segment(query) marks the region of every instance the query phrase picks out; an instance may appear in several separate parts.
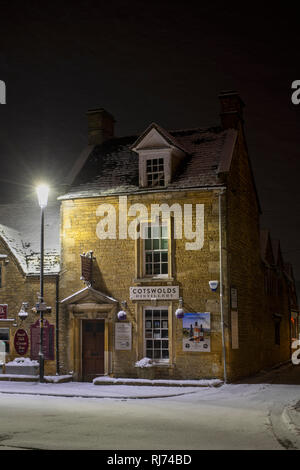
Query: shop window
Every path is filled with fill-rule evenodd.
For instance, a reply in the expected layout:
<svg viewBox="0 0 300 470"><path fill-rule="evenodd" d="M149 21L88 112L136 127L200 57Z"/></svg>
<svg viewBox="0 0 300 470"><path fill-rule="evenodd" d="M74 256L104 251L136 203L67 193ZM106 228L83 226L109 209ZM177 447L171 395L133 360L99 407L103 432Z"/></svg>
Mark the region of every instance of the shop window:
<svg viewBox="0 0 300 470"><path fill-rule="evenodd" d="M163 222L155 225L151 224L144 226L145 233L144 246L144 276L162 276L167 277L169 272L169 247L168 224Z"/></svg>
<svg viewBox="0 0 300 470"><path fill-rule="evenodd" d="M169 336L168 313L168 309L164 308L146 308L144 311L144 327L145 355L154 361L161 362L169 362Z"/></svg>
<svg viewBox="0 0 300 470"><path fill-rule="evenodd" d="M4 342L5 344L5 351L8 355L10 351L9 328L0 328L0 341Z"/></svg>

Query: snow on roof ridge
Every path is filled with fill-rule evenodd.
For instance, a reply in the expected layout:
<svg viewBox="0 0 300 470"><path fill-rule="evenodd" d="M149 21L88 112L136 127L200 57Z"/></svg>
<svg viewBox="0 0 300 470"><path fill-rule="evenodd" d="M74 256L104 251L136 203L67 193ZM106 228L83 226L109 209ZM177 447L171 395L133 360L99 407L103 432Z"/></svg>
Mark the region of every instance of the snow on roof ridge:
<svg viewBox="0 0 300 470"><path fill-rule="evenodd" d="M40 254L39 252L35 252L30 248L30 244L28 245L24 241L20 232L12 228L2 224L0 224L0 235L16 259L25 274L39 274ZM60 269L59 260L59 252L55 248L49 249L46 248L44 252L45 258L45 273L58 273Z"/></svg>

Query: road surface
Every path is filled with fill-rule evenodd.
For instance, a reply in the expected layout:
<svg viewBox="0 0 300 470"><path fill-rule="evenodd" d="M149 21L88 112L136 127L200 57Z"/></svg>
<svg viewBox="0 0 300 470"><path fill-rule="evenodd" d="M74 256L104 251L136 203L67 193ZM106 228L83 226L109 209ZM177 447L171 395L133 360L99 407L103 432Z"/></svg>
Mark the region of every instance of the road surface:
<svg viewBox="0 0 300 470"><path fill-rule="evenodd" d="M0 393L0 450L12 449L91 450L103 449L110 450L144 449L179 450L253 449L266 450L300 449L300 430L288 420L286 410L295 407L300 398L300 367L288 367L235 384L225 385L219 388L201 388L180 396L164 398L132 399L104 398L100 399L88 398L37 396Z"/></svg>

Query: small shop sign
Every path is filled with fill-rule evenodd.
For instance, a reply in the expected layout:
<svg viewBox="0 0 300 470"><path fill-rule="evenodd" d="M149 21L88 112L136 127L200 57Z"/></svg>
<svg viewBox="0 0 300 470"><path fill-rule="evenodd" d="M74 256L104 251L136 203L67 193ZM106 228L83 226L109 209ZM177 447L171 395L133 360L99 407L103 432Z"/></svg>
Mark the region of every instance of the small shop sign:
<svg viewBox="0 0 300 470"><path fill-rule="evenodd" d="M24 329L18 329L15 334L14 339L14 346L17 354L23 356L27 354L29 343L29 339L27 333Z"/></svg>
<svg viewBox="0 0 300 470"><path fill-rule="evenodd" d="M233 287L232 286L230 290L231 298L231 309L236 310L237 310L238 307L237 288Z"/></svg>
<svg viewBox="0 0 300 470"><path fill-rule="evenodd" d="M43 351L45 360L54 360L54 325L49 324L49 322L45 319L43 330ZM39 360L40 334L40 320L38 320L30 326L31 346L31 356L30 356L32 360Z"/></svg>
<svg viewBox="0 0 300 470"><path fill-rule="evenodd" d="M130 300L145 300L162 299L166 300L179 299L179 286L150 286L146 287L130 287Z"/></svg>
<svg viewBox="0 0 300 470"><path fill-rule="evenodd" d="M92 284L93 270L93 252L88 252L86 255L85 253L80 255L81 261L81 277L80 279L88 283L88 284Z"/></svg>
<svg viewBox="0 0 300 470"><path fill-rule="evenodd" d="M6 304L0 304L0 319L7 319L8 309L8 305Z"/></svg>
<svg viewBox="0 0 300 470"><path fill-rule="evenodd" d="M115 323L115 350L131 350L132 340L132 324L130 323Z"/></svg>

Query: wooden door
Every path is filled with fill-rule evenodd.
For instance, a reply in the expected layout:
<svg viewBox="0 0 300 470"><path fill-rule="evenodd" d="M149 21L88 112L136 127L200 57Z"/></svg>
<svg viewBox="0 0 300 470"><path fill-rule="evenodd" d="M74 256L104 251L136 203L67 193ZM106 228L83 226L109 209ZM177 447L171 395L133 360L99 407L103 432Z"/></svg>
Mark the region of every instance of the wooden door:
<svg viewBox="0 0 300 470"><path fill-rule="evenodd" d="M82 365L83 381L92 381L97 376L104 374L104 320L84 320L82 324Z"/></svg>

